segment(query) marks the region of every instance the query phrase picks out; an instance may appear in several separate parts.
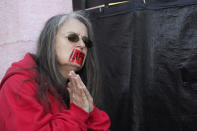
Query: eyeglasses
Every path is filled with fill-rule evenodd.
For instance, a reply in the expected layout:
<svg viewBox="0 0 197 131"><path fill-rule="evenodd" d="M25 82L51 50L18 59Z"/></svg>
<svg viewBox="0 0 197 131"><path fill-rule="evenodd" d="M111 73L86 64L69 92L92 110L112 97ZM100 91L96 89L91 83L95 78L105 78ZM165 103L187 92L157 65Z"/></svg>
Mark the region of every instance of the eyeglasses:
<svg viewBox="0 0 197 131"><path fill-rule="evenodd" d="M80 38L79 34L75 33L72 33L67 36L67 37L69 41L75 43L73 42L77 42L81 39ZM85 44L85 45L87 48L91 48L93 46L92 42L88 37L84 36L83 35L82 39Z"/></svg>

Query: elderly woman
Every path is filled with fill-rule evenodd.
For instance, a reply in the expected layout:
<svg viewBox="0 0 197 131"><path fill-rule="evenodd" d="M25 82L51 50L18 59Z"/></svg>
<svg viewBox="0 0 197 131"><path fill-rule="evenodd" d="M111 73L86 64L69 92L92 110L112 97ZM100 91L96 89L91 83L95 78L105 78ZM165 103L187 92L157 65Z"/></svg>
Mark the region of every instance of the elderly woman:
<svg viewBox="0 0 197 131"><path fill-rule="evenodd" d="M27 53L21 61L13 63L2 80L0 86L0 130L3 131L85 131L89 130L96 131L108 131L110 126L110 120L107 114L99 109L94 105L92 95L96 95L96 90L99 84L98 81L98 66L95 51L95 47L92 42L93 38L93 34L90 22L81 12L74 12L66 15L58 15L51 18L47 21L39 37L37 51L35 55L33 54ZM91 91L91 95L90 95L89 91Z"/></svg>

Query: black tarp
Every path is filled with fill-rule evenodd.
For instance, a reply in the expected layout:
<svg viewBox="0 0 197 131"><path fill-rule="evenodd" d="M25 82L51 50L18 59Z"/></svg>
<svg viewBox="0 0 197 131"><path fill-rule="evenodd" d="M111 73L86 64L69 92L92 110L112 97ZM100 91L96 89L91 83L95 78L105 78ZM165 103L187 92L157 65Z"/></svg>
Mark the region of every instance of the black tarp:
<svg viewBox="0 0 197 131"><path fill-rule="evenodd" d="M73 10L77 11L75 10L81 10L97 6L104 5L102 4L108 5L108 3L112 3L124 1L126 0L72 0L73 6Z"/></svg>
<svg viewBox="0 0 197 131"><path fill-rule="evenodd" d="M146 5L142 2L134 2L98 9L88 11L94 27L97 50L101 66L102 80L102 88L100 88L102 103L101 108L105 110L110 116L112 124L111 130L114 131L197 131L197 0L173 0L170 2L163 0L146 0Z"/></svg>

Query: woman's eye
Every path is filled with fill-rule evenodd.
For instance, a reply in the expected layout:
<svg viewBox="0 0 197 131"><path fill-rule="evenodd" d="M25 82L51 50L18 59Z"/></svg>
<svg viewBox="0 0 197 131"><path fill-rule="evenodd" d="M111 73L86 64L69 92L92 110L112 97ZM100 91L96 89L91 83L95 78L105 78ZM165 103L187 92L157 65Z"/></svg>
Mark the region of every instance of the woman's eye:
<svg viewBox="0 0 197 131"><path fill-rule="evenodd" d="M79 40L79 36L75 34L69 34L71 35L67 35L69 36L67 37L69 41L74 42L80 41Z"/></svg>
<svg viewBox="0 0 197 131"><path fill-rule="evenodd" d="M92 46L92 42L88 37L84 37L82 38L87 48L91 48Z"/></svg>

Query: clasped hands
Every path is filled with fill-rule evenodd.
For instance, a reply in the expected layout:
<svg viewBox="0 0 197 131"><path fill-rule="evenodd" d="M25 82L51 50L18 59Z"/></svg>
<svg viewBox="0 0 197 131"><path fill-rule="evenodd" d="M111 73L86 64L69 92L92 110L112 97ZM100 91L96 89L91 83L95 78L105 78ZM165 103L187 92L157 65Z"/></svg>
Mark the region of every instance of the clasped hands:
<svg viewBox="0 0 197 131"><path fill-rule="evenodd" d="M69 79L67 90L68 89L70 97L70 103L72 103L78 106L88 113L91 113L94 107L93 103L93 99L86 87L82 80L81 80L80 76L73 71L70 71L68 75L68 79Z"/></svg>

